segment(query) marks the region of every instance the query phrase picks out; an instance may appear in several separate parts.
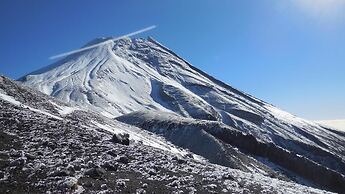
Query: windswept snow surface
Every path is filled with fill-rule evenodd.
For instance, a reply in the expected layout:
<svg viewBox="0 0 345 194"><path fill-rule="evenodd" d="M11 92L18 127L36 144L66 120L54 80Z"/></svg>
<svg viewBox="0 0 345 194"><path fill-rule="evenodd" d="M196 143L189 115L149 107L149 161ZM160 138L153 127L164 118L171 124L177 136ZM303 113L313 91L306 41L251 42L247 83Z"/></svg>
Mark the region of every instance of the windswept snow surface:
<svg viewBox="0 0 345 194"><path fill-rule="evenodd" d="M66 57L52 65L27 75L19 80L26 85L71 104L97 112L109 118L121 116L137 111L151 110L166 113L174 113L186 118L217 121L241 131L268 145L273 145L280 149L285 150L292 155L299 155L333 172L339 173L340 177L345 175L345 135L316 123L302 119L279 109L270 104L256 98L238 90L210 76L193 66L170 50L151 38L145 39L123 39ZM108 39L97 39L88 44L94 44ZM299 172L302 177L313 176ZM331 185L325 181L321 184ZM287 168L286 164L283 169Z"/></svg>

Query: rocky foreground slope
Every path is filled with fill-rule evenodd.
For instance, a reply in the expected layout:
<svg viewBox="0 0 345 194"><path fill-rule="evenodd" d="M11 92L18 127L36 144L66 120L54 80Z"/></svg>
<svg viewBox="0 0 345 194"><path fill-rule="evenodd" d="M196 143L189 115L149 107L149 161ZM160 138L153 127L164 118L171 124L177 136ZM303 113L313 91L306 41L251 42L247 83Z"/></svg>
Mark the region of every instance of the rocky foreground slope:
<svg viewBox="0 0 345 194"><path fill-rule="evenodd" d="M1 76L0 83L0 193L64 193L68 192L83 193L201 193L327 193L324 191L262 175L261 173L248 173L227 167L211 164L201 157L173 145L163 138L149 132L107 118L99 114L69 106L41 93L20 85L6 78Z"/></svg>
<svg viewBox="0 0 345 194"><path fill-rule="evenodd" d="M181 146L201 155L214 163L251 172L259 172L265 175L273 176L332 191L341 192L345 190L345 133L330 129L292 115L277 108L272 105L238 90L210 76L193 66L173 52L153 39L124 39L111 42L92 49L71 55L52 65L24 76L20 81L26 85L65 102L94 111L106 116L164 136L177 145ZM108 39L96 39L87 45L91 45Z"/></svg>

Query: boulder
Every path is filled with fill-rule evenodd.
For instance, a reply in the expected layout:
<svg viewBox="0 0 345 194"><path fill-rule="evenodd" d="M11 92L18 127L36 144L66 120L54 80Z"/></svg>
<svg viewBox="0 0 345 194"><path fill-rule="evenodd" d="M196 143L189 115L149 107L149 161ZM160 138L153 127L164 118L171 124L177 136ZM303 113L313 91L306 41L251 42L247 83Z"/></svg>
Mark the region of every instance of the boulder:
<svg viewBox="0 0 345 194"><path fill-rule="evenodd" d="M84 173L84 174L92 178L97 179L102 178L105 173L105 170L102 168L101 168L97 167L99 168L95 168L87 169Z"/></svg>
<svg viewBox="0 0 345 194"><path fill-rule="evenodd" d="M70 189L74 190L77 189L78 185L77 186L78 182L78 181L79 180L74 177L67 177L64 181L60 183L59 187L62 189Z"/></svg>
<svg viewBox="0 0 345 194"><path fill-rule="evenodd" d="M110 171L117 171L118 167L118 164L116 162L112 161L107 161L103 163L102 166L104 168Z"/></svg>
<svg viewBox="0 0 345 194"><path fill-rule="evenodd" d="M21 167L23 167L24 166L26 162L26 158L21 157L19 158L18 158L10 162L10 166Z"/></svg>
<svg viewBox="0 0 345 194"><path fill-rule="evenodd" d="M129 163L129 161L128 157L123 155L122 157L121 155L117 161L121 163L125 164Z"/></svg>
<svg viewBox="0 0 345 194"><path fill-rule="evenodd" d="M119 134L114 134L112 138L112 142L115 143L125 145L129 145L129 134L125 133L117 133Z"/></svg>

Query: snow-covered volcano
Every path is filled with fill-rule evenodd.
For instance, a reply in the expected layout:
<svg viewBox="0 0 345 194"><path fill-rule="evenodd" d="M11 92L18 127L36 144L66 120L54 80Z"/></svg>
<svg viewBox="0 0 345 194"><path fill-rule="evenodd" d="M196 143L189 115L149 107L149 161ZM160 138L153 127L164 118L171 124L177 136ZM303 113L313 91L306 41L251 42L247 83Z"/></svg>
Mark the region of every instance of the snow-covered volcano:
<svg viewBox="0 0 345 194"><path fill-rule="evenodd" d="M288 176L302 178L312 182L316 185L338 191L345 188L345 133L329 129L312 122L296 117L254 97L240 91L210 76L193 66L170 50L151 38L146 39L123 39L72 55L52 65L32 73L20 79L24 84L71 104L90 109L111 118L120 117L120 120L164 135L166 130L171 130L171 126L164 126L160 124L164 119L164 124L171 123L180 129L188 126L188 122L178 122L178 117L198 120L208 120L210 124L193 126L205 127L204 132L209 134L222 144L230 145L249 155L275 170L287 172ZM165 114L177 114L171 122L170 117L161 116ZM94 44L108 39L96 39L87 45ZM194 151L197 146L189 147L182 143L180 144ZM236 141L235 136L243 141ZM327 180L320 179L323 175ZM213 123L218 123L215 128Z"/></svg>

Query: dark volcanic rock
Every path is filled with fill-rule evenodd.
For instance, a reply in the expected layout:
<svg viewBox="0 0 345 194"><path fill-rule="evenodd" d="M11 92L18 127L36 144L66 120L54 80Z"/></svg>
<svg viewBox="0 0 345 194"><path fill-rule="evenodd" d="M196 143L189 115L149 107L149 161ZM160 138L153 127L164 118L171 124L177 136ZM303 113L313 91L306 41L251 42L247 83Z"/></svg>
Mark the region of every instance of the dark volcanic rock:
<svg viewBox="0 0 345 194"><path fill-rule="evenodd" d="M129 145L129 134L125 133L117 133L119 134L114 134L111 140L112 140L112 142L124 145Z"/></svg>
<svg viewBox="0 0 345 194"><path fill-rule="evenodd" d="M104 168L110 171L116 171L118 168L118 164L116 162L112 161L107 161L101 166Z"/></svg>
<svg viewBox="0 0 345 194"><path fill-rule="evenodd" d="M102 176L105 174L105 170L102 168L98 168L100 167L96 168L87 169L84 174L92 178L98 179L103 177Z"/></svg>
<svg viewBox="0 0 345 194"><path fill-rule="evenodd" d="M26 161L26 159L21 157L22 158L18 158L16 159L11 162L10 161L10 166L23 167L25 165Z"/></svg>
<svg viewBox="0 0 345 194"><path fill-rule="evenodd" d="M125 164L129 163L129 158L126 156L120 156L118 160L118 162L120 162L124 164Z"/></svg>
<svg viewBox="0 0 345 194"><path fill-rule="evenodd" d="M65 169L61 169L54 171L50 174L49 175L49 176L54 177L59 176L57 177L62 177L69 176L74 174L73 171L72 171Z"/></svg>
<svg viewBox="0 0 345 194"><path fill-rule="evenodd" d="M107 152L107 153L112 156L115 157L117 156L116 150L112 150L114 149L110 150Z"/></svg>
<svg viewBox="0 0 345 194"><path fill-rule="evenodd" d="M188 162L184 159L176 156L172 158L172 159L176 161L180 164L183 164Z"/></svg>

